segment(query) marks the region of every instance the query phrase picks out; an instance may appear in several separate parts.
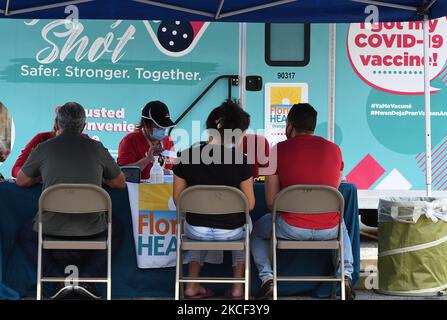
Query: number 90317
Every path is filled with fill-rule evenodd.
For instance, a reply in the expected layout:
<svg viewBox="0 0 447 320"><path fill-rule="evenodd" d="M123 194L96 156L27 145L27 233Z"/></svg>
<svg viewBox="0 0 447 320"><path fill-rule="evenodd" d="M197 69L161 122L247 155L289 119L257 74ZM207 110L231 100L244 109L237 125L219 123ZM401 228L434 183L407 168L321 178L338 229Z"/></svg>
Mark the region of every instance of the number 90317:
<svg viewBox="0 0 447 320"><path fill-rule="evenodd" d="M295 78L295 74L297 73L294 72L278 72L277 74L277 78L280 79L293 79Z"/></svg>

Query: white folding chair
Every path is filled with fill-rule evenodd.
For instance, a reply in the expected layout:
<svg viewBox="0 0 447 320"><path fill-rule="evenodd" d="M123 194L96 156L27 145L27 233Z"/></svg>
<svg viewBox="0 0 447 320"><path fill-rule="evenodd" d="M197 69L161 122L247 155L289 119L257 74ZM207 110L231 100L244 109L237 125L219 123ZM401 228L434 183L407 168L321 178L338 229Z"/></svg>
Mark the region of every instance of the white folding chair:
<svg viewBox="0 0 447 320"><path fill-rule="evenodd" d="M62 277L42 277L42 250L107 250L107 277L83 278L76 279L80 282L101 283L107 283L107 300L111 300L111 253L112 225L112 203L109 194L103 189L97 186L88 184L58 184L45 189L42 193L39 200L38 219L38 255L37 278L37 300L41 300L42 283L49 282L64 282L67 280ZM54 236L45 236L43 233L43 215L47 213L68 214L89 214L103 212L107 214L108 220L108 228L107 237L85 240L68 240Z"/></svg>
<svg viewBox="0 0 447 320"><path fill-rule="evenodd" d="M175 299L179 300L181 294L183 298L183 283L203 282L204 283L244 283L245 287L244 299L249 300L250 249L249 234L249 205L247 197L237 188L225 186L199 185L189 187L182 192L177 203L177 260L175 290ZM182 270L183 265L182 252L187 250L195 250L199 251L206 250L245 250L245 278L223 277L183 277ZM212 215L220 215L238 213L245 214L246 221L245 226L245 239L230 241L201 241L193 240L181 235L181 215L185 212Z"/></svg>
<svg viewBox="0 0 447 320"><path fill-rule="evenodd" d="M336 189L328 186L316 185L294 185L281 190L275 198L273 207L272 220L273 270L273 298L277 301L277 293L278 281L290 281L297 282L301 281L314 282L333 282L332 295L335 298L337 281L341 283L341 299L345 301L344 272L343 229L344 199L340 192ZM281 212L307 214L318 214L332 212L338 212L340 219L338 236L335 240L321 241L297 241L293 240L277 239L276 222L276 215ZM335 250L337 254L335 256L335 271L333 276L277 276L277 249L298 250ZM341 274L339 278L336 275L338 267L339 256L341 263Z"/></svg>

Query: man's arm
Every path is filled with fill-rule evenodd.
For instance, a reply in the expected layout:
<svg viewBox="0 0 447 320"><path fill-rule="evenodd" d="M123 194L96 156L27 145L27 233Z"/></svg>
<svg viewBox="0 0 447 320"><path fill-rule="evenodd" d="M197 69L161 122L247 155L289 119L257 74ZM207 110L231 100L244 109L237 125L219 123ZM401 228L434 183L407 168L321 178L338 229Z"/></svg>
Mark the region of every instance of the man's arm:
<svg viewBox="0 0 447 320"><path fill-rule="evenodd" d="M250 178L240 183L240 187L241 191L245 194L248 200L249 205L249 209L250 211L254 209L255 203L255 199L253 183L253 179L251 176Z"/></svg>
<svg viewBox="0 0 447 320"><path fill-rule="evenodd" d="M126 185L125 182L125 176L123 172L120 172L120 173L116 178L109 180L104 179L104 183L108 186L112 188L124 189Z"/></svg>
<svg viewBox="0 0 447 320"><path fill-rule="evenodd" d="M269 175L271 176L266 176L265 183L265 193L266 203L267 207L271 210L273 209L273 205L276 195L279 193L280 189L280 185L279 176L277 175Z"/></svg>
<svg viewBox="0 0 447 320"><path fill-rule="evenodd" d="M154 148L150 148L144 157L140 159L137 159L136 156L137 153L131 142L124 138L119 145L118 153L118 157L117 161L119 166L138 166L142 172L150 163L152 163L154 159L154 155L161 152L161 146L154 146Z"/></svg>
<svg viewBox="0 0 447 320"><path fill-rule="evenodd" d="M344 164L344 163L341 151L339 147L338 146L338 150L341 164L340 165L340 174L338 186L340 186L341 183L343 178Z"/></svg>
<svg viewBox="0 0 447 320"><path fill-rule="evenodd" d="M47 137L46 138L45 133L40 133L33 137L27 144L17 159L12 169L12 177L17 178L19 172L27 160L30 155L31 151L35 148L41 143L45 141Z"/></svg>
<svg viewBox="0 0 447 320"><path fill-rule="evenodd" d="M173 200L176 205L177 205L177 202L181 194L188 186L186 180L174 174L173 193Z"/></svg>
<svg viewBox="0 0 447 320"><path fill-rule="evenodd" d="M34 178L28 176L21 170L19 170L16 180L16 185L20 187L30 187L40 182L41 178L42 177L38 177Z"/></svg>
<svg viewBox="0 0 447 320"><path fill-rule="evenodd" d="M41 173L40 168L43 160L42 151L39 145L31 151L29 155L27 160L19 171L17 175L16 184L21 187L30 187L35 184L39 183L41 180Z"/></svg>
<svg viewBox="0 0 447 320"><path fill-rule="evenodd" d="M99 152L101 153L100 158L102 163L103 169L103 182L107 185L112 188L124 189L126 185L125 176L107 149L99 142Z"/></svg>
<svg viewBox="0 0 447 320"><path fill-rule="evenodd" d="M277 171L277 167L278 163L277 158L278 146L276 145L269 150L267 150L268 146L266 144L265 149L266 147L265 151L268 152L268 159L267 163L263 163L263 166L259 168L259 175L264 176L266 176L275 175ZM261 162L265 162L265 159L261 159L264 160Z"/></svg>

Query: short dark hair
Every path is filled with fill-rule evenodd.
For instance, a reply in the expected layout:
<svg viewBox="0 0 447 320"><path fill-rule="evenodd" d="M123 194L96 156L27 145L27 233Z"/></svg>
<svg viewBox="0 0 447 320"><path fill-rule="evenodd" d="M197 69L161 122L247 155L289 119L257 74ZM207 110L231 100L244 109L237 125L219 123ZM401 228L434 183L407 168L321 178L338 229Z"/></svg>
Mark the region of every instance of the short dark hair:
<svg viewBox="0 0 447 320"><path fill-rule="evenodd" d="M316 127L317 119L317 111L308 103L299 103L293 105L288 114L287 119L290 124L299 132L314 132Z"/></svg>
<svg viewBox="0 0 447 320"><path fill-rule="evenodd" d="M58 110L56 118L59 126L63 131L77 133L81 133L85 125L86 117L85 111L83 107L79 103L73 102L66 103Z"/></svg>
<svg viewBox="0 0 447 320"><path fill-rule="evenodd" d="M250 116L247 112L243 110L237 102L229 100L226 100L219 106L212 110L207 119L206 124L206 129L216 129L223 137L224 130L238 130L245 131L249 127L250 121Z"/></svg>

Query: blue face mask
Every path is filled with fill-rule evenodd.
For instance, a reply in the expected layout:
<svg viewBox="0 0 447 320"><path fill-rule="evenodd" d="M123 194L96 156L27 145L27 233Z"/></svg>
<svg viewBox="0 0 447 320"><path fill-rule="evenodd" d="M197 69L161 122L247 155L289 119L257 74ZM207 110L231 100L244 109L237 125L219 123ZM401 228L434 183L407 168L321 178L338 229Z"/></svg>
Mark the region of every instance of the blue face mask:
<svg viewBox="0 0 447 320"><path fill-rule="evenodd" d="M157 140L161 141L162 140L166 137L166 129L164 128L153 128L152 133L152 137Z"/></svg>

